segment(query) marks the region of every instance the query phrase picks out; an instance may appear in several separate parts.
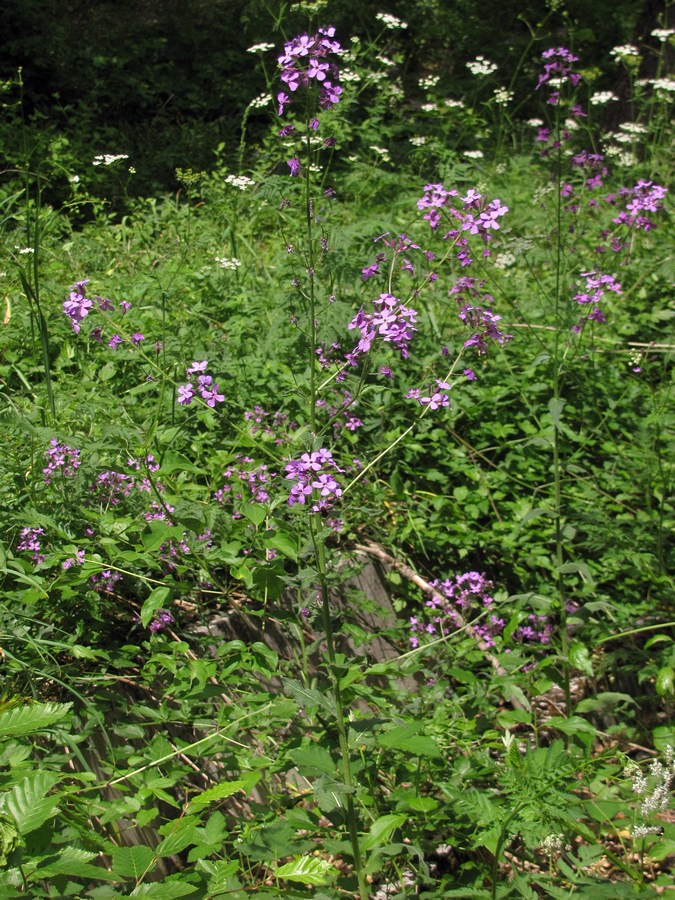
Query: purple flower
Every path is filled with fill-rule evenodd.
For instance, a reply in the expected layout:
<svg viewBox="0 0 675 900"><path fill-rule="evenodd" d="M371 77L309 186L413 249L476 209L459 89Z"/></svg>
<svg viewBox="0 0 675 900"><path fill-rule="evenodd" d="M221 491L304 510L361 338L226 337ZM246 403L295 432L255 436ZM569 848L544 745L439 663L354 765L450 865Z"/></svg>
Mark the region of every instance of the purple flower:
<svg viewBox="0 0 675 900"><path fill-rule="evenodd" d="M122 339L118 334L114 334L107 343L109 347L114 350L122 343Z"/></svg>
<svg viewBox="0 0 675 900"><path fill-rule="evenodd" d="M154 634L175 622L174 618L170 611L164 610L159 610L156 614L154 619L150 623L148 627L149 631Z"/></svg>
<svg viewBox="0 0 675 900"><path fill-rule="evenodd" d="M295 157L288 160L287 163L290 169L290 175L296 177L300 175L301 170L301 166L300 159Z"/></svg>
<svg viewBox="0 0 675 900"><path fill-rule="evenodd" d="M134 346L138 347L143 340L145 339L143 334L137 332L132 335L131 341Z"/></svg>
<svg viewBox="0 0 675 900"><path fill-rule="evenodd" d="M342 89L327 78L338 79L338 67L328 59L330 55L339 53L341 49L339 43L333 40L335 30L332 26L326 29L319 29L313 37L306 34L298 36L284 45L284 52L277 58L281 72L280 79L293 96L299 89L308 87L313 80L319 85L319 103L322 108L328 108L339 101ZM281 117L291 101L289 96L283 91L277 94L278 112ZM313 119L309 125L316 130L313 122L318 121Z"/></svg>
<svg viewBox="0 0 675 900"><path fill-rule="evenodd" d="M73 477L77 468L81 465L79 458L80 451L61 443L55 438L51 439L49 448L45 451L45 455L48 465L42 470L45 477L45 484L50 484L53 476L56 472L60 472L64 477Z"/></svg>
<svg viewBox="0 0 675 900"><path fill-rule="evenodd" d="M468 381L474 381L476 380L476 376L474 372L471 368L463 369L463 373L466 377Z"/></svg>
<svg viewBox="0 0 675 900"><path fill-rule="evenodd" d="M31 558L35 565L39 565L44 562L45 557L41 552L41 538L45 533L44 529L39 527L33 528L28 527L21 530L21 540L17 545L17 550L31 552Z"/></svg>
<svg viewBox="0 0 675 900"><path fill-rule="evenodd" d="M190 405L195 395L194 389L192 385L188 383L188 384L178 386L178 392L177 401L179 405L183 405L185 406Z"/></svg>
<svg viewBox="0 0 675 900"><path fill-rule="evenodd" d="M188 376L198 373L203 373L206 369L208 365L208 360L203 360L201 361L193 361L187 371Z"/></svg>
<svg viewBox="0 0 675 900"><path fill-rule="evenodd" d="M72 285L68 301L64 301L63 306L64 313L69 316L74 331L79 334L81 321L87 316L93 305L93 301L86 297L86 286L89 282L89 279L85 279Z"/></svg>
<svg viewBox="0 0 675 900"><path fill-rule="evenodd" d="M219 384L213 384L212 389L206 387L202 387L200 392L202 397L206 402L209 407L214 408L217 403L224 402L225 396L219 393Z"/></svg>
<svg viewBox="0 0 675 900"><path fill-rule="evenodd" d="M286 478L296 482L291 489L288 502L289 506L296 504L304 505L312 496L314 490L319 491L319 501L312 506L312 511L320 511L328 508L331 501L341 496L342 490L332 473L341 471L334 460L330 451L323 449L309 453L305 453L297 460L290 460L286 467Z"/></svg>

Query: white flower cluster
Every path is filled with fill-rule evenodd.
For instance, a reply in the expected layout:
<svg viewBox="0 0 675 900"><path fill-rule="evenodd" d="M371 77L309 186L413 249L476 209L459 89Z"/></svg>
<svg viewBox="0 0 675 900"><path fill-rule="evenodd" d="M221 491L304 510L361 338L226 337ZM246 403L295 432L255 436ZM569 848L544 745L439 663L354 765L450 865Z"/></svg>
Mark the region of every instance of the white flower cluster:
<svg viewBox="0 0 675 900"><path fill-rule="evenodd" d="M430 75L419 79L418 83L420 87L424 90L428 90L434 88L439 83L440 79L440 75Z"/></svg>
<svg viewBox="0 0 675 900"><path fill-rule="evenodd" d="M251 179L245 176L238 176L231 174L225 178L225 183L244 191L253 186L256 183Z"/></svg>
<svg viewBox="0 0 675 900"><path fill-rule="evenodd" d="M632 791L640 797L639 812L643 819L667 809L671 800L671 790L675 777L675 752L672 746L667 745L664 752L665 764L657 759L652 760L648 770L652 783L635 762L631 763L624 769L624 774L632 779ZM633 827L633 837L643 837L649 834L660 833L660 829L643 823Z"/></svg>
<svg viewBox="0 0 675 900"><path fill-rule="evenodd" d="M498 66L485 58L483 55L478 55L475 60L466 64L472 75L482 75L486 76L491 74L497 70Z"/></svg>
<svg viewBox="0 0 675 900"><path fill-rule="evenodd" d="M496 105L505 106L513 100L514 92L505 88L501 87L495 89L493 94Z"/></svg>
<svg viewBox="0 0 675 900"><path fill-rule="evenodd" d="M268 105L271 101L271 96L267 94L261 94L256 97L249 103L249 107L253 109L262 108Z"/></svg>
<svg viewBox="0 0 675 900"><path fill-rule="evenodd" d="M30 247L20 247L19 245L15 245L15 250L17 250L20 255L26 255L34 253L34 248Z"/></svg>
<svg viewBox="0 0 675 900"><path fill-rule="evenodd" d="M388 68L394 67L396 65L395 61L394 61L387 57L383 55L378 55L374 58L383 65Z"/></svg>
<svg viewBox="0 0 675 900"><path fill-rule="evenodd" d="M264 42L262 43L255 44L248 48L246 51L250 53L265 52L274 48L275 44L271 43Z"/></svg>
<svg viewBox="0 0 675 900"><path fill-rule="evenodd" d="M532 118L527 120L526 124L532 127L542 127L544 124L543 120L539 118Z"/></svg>
<svg viewBox="0 0 675 900"><path fill-rule="evenodd" d="M357 83L363 80L360 74L350 69L346 68L340 70L340 79L341 83Z"/></svg>
<svg viewBox="0 0 675 900"><path fill-rule="evenodd" d="M98 166L102 165L109 166L120 160L128 159L129 158L127 154L104 154L95 156L95 157L92 163L94 166Z"/></svg>
<svg viewBox="0 0 675 900"><path fill-rule="evenodd" d="M550 856L561 851L565 846L565 837L561 832L556 834L550 834L546 837L545 837L541 843L540 848L543 852Z"/></svg>
<svg viewBox="0 0 675 900"><path fill-rule="evenodd" d="M481 159L485 156L481 150L476 149L474 150L467 150L462 152L464 156L470 159Z"/></svg>
<svg viewBox="0 0 675 900"><path fill-rule="evenodd" d="M603 105L612 101L618 101L619 99L617 95L610 91L605 91L601 92L597 92L591 95L590 100L590 104L594 106Z"/></svg>
<svg viewBox="0 0 675 900"><path fill-rule="evenodd" d="M626 122L619 125L619 129L623 132L633 135L643 135L648 133L649 129L645 126L639 123L633 122Z"/></svg>
<svg viewBox="0 0 675 900"><path fill-rule="evenodd" d="M619 45L610 50L609 55L619 59L630 57L639 57L639 52L638 48L631 44L624 45Z"/></svg>
<svg viewBox="0 0 675 900"><path fill-rule="evenodd" d="M435 103L426 103L421 105L420 109L425 112L434 112L438 109Z"/></svg>
<svg viewBox="0 0 675 900"><path fill-rule="evenodd" d="M417 147L423 146L426 143L427 139L425 136L413 136L409 138L410 143Z"/></svg>
<svg viewBox="0 0 675 900"><path fill-rule="evenodd" d="M401 29L405 29L408 27L407 23L388 13L378 13L375 18L383 23L384 27L391 30L400 28Z"/></svg>
<svg viewBox="0 0 675 900"><path fill-rule="evenodd" d="M652 79L648 81L656 92L662 91L660 92L672 93L675 89L675 79Z"/></svg>
<svg viewBox="0 0 675 900"><path fill-rule="evenodd" d="M494 260L494 266L499 269L503 270L510 267L516 263L516 254L507 251L497 254Z"/></svg>
<svg viewBox="0 0 675 900"><path fill-rule="evenodd" d="M444 101L444 105L448 108L463 108L464 104L462 101L450 98L446 98Z"/></svg>
<svg viewBox="0 0 675 900"><path fill-rule="evenodd" d="M651 36L655 37L662 43L666 42L671 36L675 34L675 29L664 29L658 28L651 31Z"/></svg>
<svg viewBox="0 0 675 900"><path fill-rule="evenodd" d="M382 159L386 161L390 161L390 154L388 149L375 146L376 145L370 145L370 149L377 154L382 157Z"/></svg>
<svg viewBox="0 0 675 900"><path fill-rule="evenodd" d="M618 166L631 167L637 165L637 159L634 154L633 154L619 146L614 146L610 145L605 148L605 153L606 157L611 158Z"/></svg>
<svg viewBox="0 0 675 900"><path fill-rule="evenodd" d="M235 270L241 266L241 262L236 258L214 257L215 261L220 268L224 269Z"/></svg>

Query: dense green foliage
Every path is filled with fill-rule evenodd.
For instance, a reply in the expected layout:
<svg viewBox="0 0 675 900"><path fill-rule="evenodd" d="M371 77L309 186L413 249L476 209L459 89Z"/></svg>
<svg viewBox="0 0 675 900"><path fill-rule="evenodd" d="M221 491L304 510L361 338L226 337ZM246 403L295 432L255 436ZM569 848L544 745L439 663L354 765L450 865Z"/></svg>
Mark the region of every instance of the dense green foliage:
<svg viewBox="0 0 675 900"><path fill-rule="evenodd" d="M225 897L649 897L669 883L675 835L668 807L675 770L673 584L672 242L667 223L672 81L667 79L668 28L627 49L639 11L584 19L581 3L525 8L494 53L486 48L491 6L418 0L379 17L380 4L334 1L317 24L335 23L342 96L327 102L323 79L300 85L276 115L281 47L316 24L316 10L240 1L241 32L232 29L221 4L179 4L144 4L138 39L121 46L124 17L104 4L70 6L101 39L83 44L80 62L92 75L86 97L62 47L73 23L45 5L16 4L12 39L33 65L5 85L8 170L0 184L3 320L0 332L0 677L0 897ZM172 95L203 43L207 61L177 100ZM625 89L625 117L608 132L613 90ZM44 121L46 94L60 92L63 120ZM59 23L54 53L40 42L40 29ZM248 68L234 80L228 74L244 52ZM161 66L169 35L176 55ZM161 193L171 173L179 190ZM277 44L246 53L253 41Z"/></svg>

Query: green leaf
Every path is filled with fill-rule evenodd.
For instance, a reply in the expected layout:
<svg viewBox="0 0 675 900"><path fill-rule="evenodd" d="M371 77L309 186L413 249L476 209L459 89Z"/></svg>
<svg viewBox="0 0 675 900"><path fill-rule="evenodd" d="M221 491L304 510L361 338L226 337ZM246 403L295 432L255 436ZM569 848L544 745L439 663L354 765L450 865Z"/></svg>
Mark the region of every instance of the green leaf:
<svg viewBox="0 0 675 900"><path fill-rule="evenodd" d="M0 796L0 811L13 817L22 835L27 834L41 826L57 813L56 797L45 796L62 779L58 773L46 772L32 772L10 790Z"/></svg>
<svg viewBox="0 0 675 900"><path fill-rule="evenodd" d="M116 879L114 875L101 866L89 864L92 859L96 858L97 854L70 846L64 846L57 855L40 864L36 870L33 877L37 879L51 878L57 875L65 875L76 876L87 879L108 881Z"/></svg>
<svg viewBox="0 0 675 900"><path fill-rule="evenodd" d="M571 666L577 669L587 675L593 677L593 668L591 656L587 647L580 642L575 642L569 649L568 657Z"/></svg>
<svg viewBox="0 0 675 900"><path fill-rule="evenodd" d="M299 856L275 870L274 877L309 885L320 885L337 876L338 870L327 861L319 858L308 856Z"/></svg>
<svg viewBox="0 0 675 900"><path fill-rule="evenodd" d="M282 681L286 689L301 706L306 709L316 708L320 708L332 715L335 715L335 706L331 699L314 689L308 688L295 679L291 679L283 678Z"/></svg>
<svg viewBox="0 0 675 900"><path fill-rule="evenodd" d="M33 703L24 706L16 707L0 712L0 739L28 735L42 730L64 718L70 710L72 703Z"/></svg>
<svg viewBox="0 0 675 900"><path fill-rule="evenodd" d="M547 719L547 727L552 727L560 731L565 734L572 735L580 734L597 735L597 730L594 725L579 716L572 716L568 718L560 716L555 716Z"/></svg>
<svg viewBox="0 0 675 900"><path fill-rule="evenodd" d="M548 408L552 419L556 429L559 429L561 420L562 412L566 402L564 399L558 398L551 398L548 404Z"/></svg>
<svg viewBox="0 0 675 900"><path fill-rule="evenodd" d="M145 600L141 609L140 616L143 627L147 627L157 610L166 606L172 590L164 585L153 589L150 594Z"/></svg>
<svg viewBox="0 0 675 900"><path fill-rule="evenodd" d="M197 843L197 838L195 832L195 825L194 821L189 821L184 824L180 819L176 824L175 830L166 836L158 845L155 849L156 856L171 856L180 852L190 845Z"/></svg>
<svg viewBox="0 0 675 900"><path fill-rule="evenodd" d="M330 775L334 775L337 769L336 763L327 749L316 744L313 744L291 750L288 754L289 758L303 775L316 775L317 771Z"/></svg>
<svg viewBox="0 0 675 900"><path fill-rule="evenodd" d="M278 530L265 538L264 544L266 548L272 548L278 550L285 556L297 562L298 558L298 552L297 541L289 532Z"/></svg>
<svg viewBox="0 0 675 900"><path fill-rule="evenodd" d="M246 782L240 781L225 782L206 790L189 801L190 809L201 809L212 803L226 798L241 790L247 790Z"/></svg>
<svg viewBox="0 0 675 900"><path fill-rule="evenodd" d="M675 692L675 670L670 666L664 666L658 670L655 685L656 691L659 696L673 695Z"/></svg>
<svg viewBox="0 0 675 900"><path fill-rule="evenodd" d="M143 897L156 898L156 900L176 900L174 899L192 895L199 889L188 883L179 876L171 876L163 881L149 884L144 883L139 885L131 892L130 897Z"/></svg>
<svg viewBox="0 0 675 900"><path fill-rule="evenodd" d="M367 835L361 843L361 851L367 852L388 842L394 831L406 821L407 816L403 814L386 814L379 817L371 826Z"/></svg>
<svg viewBox="0 0 675 900"><path fill-rule="evenodd" d="M112 857L112 869L115 875L124 878L133 878L137 881L148 871L154 868L155 855L151 848L145 845L137 845L130 847L118 847L113 850Z"/></svg>
<svg viewBox="0 0 675 900"><path fill-rule="evenodd" d="M257 527L257 526L261 524L268 514L268 510L263 506L259 504L253 504L246 502L241 504L240 509L241 513L252 523Z"/></svg>
<svg viewBox="0 0 675 900"><path fill-rule="evenodd" d="M430 737L416 734L422 727L422 723L418 722L397 726L378 736L378 742L380 746L400 750L415 756L422 756L438 758L442 755L440 749L434 740Z"/></svg>
<svg viewBox="0 0 675 900"><path fill-rule="evenodd" d="M8 862L8 857L16 847L19 842L20 835L15 823L7 815L0 815L0 866L6 866Z"/></svg>

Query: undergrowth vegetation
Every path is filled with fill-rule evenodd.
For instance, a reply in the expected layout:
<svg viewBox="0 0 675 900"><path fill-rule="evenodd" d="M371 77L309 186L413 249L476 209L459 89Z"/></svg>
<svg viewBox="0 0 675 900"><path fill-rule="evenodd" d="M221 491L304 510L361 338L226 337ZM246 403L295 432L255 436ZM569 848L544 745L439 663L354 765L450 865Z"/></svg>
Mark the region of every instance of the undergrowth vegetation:
<svg viewBox="0 0 675 900"><path fill-rule="evenodd" d="M650 897L668 887L675 842L670 796L675 773L673 586L672 246L667 220L672 82L663 68L674 32L660 28L653 79L637 78L642 47L616 46L608 62L630 87L625 120L608 132L602 113L620 98L596 87L582 52L539 29L511 72L482 55L468 63L472 89L453 95L452 78L421 70L412 96L404 87L393 39L408 23L383 12L374 19L372 42L337 33L327 20L250 49L250 67L269 87L246 106L236 154L219 147L210 171L177 170L175 194L129 197L135 162L118 146L79 160L64 146L25 140L22 159L0 183L3 258L0 363L0 645L0 897L351 897ZM5 87L6 109L21 110L21 73ZM66 187L62 206L43 199L58 178ZM267 116L266 133L250 141L250 120Z"/></svg>

